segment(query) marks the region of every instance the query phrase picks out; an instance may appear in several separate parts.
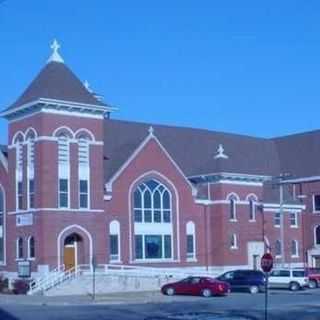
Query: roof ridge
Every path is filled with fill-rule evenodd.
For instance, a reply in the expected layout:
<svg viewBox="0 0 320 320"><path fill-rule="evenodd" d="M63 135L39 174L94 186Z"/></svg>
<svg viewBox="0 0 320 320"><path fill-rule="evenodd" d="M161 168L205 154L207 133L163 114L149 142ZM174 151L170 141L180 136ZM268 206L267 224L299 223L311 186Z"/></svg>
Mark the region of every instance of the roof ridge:
<svg viewBox="0 0 320 320"><path fill-rule="evenodd" d="M106 119L106 120L115 122L119 122L124 123L136 125L142 125L152 127L158 127L171 129L186 130L191 130L201 132L205 132L211 134L219 134L223 135L234 136L259 140L268 141L272 140L273 139L262 137L258 137L251 135L232 132L218 131L205 128L198 128L180 125L176 126L175 125L156 123L150 122L134 121L122 119L117 119L111 118L113 119Z"/></svg>

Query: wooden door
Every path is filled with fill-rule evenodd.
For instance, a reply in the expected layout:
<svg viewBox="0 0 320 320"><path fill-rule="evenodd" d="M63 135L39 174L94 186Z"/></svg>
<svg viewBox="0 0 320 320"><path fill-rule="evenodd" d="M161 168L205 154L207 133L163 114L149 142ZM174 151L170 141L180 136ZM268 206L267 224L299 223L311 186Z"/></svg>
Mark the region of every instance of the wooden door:
<svg viewBox="0 0 320 320"><path fill-rule="evenodd" d="M64 260L65 270L69 270L75 267L76 262L75 259L75 247L73 246L68 246L64 247Z"/></svg>

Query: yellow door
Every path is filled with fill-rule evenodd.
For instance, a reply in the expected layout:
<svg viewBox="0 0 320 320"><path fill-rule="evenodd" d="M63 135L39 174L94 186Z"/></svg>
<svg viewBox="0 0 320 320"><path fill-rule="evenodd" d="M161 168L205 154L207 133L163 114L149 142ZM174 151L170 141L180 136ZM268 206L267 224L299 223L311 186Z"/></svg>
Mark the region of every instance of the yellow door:
<svg viewBox="0 0 320 320"><path fill-rule="evenodd" d="M75 267L75 247L67 247L67 245L64 249L64 260L65 270L69 270Z"/></svg>

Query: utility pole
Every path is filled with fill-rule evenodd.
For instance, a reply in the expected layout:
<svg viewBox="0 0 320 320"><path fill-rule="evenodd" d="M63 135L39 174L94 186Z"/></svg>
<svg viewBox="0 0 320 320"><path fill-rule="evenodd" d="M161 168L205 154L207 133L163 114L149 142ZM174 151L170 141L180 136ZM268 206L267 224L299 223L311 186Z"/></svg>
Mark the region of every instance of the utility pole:
<svg viewBox="0 0 320 320"><path fill-rule="evenodd" d="M279 187L280 199L280 228L281 254L281 260L282 268L284 268L285 264L285 246L284 223L285 222L284 215L284 194L283 185L280 181Z"/></svg>

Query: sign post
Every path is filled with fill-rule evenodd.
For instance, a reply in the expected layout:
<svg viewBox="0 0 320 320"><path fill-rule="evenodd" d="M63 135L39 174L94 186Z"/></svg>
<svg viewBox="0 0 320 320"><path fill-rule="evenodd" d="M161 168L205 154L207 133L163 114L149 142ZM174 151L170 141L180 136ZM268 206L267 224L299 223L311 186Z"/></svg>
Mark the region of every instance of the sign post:
<svg viewBox="0 0 320 320"><path fill-rule="evenodd" d="M261 260L261 267L265 274L265 318L263 319L268 320L268 282L269 274L273 267L273 258L271 254L269 253L265 253L267 254L264 254Z"/></svg>

